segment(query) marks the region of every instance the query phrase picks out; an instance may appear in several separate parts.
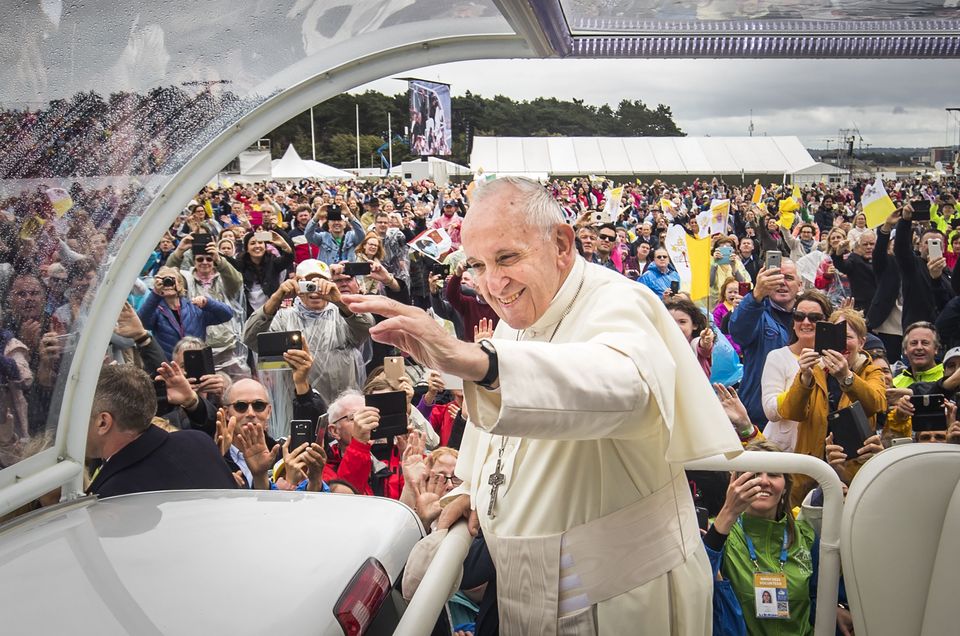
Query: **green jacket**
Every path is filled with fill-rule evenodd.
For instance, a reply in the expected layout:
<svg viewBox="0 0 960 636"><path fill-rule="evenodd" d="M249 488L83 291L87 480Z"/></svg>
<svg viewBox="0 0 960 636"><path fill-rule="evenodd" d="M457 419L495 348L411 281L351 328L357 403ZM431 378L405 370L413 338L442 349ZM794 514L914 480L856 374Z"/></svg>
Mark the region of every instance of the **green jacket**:
<svg viewBox="0 0 960 636"><path fill-rule="evenodd" d="M939 364L929 369L915 374L909 369L904 370L893 379L893 385L897 388L908 388L917 382L935 382L943 378L944 374L943 364Z"/></svg>
<svg viewBox="0 0 960 636"><path fill-rule="evenodd" d="M810 582L813 572L811 551L815 538L813 528L803 521L796 521L797 534L788 550L788 557L783 569L787 579L790 619L757 619L754 592L754 578L755 568L750 558L743 532L749 533L757 553L759 566L763 572L780 572L779 559L786 517L776 521L743 515L743 528L738 524L734 525L724 546L722 575L729 580L741 606L748 635L802 636L814 633L811 621L811 595Z"/></svg>

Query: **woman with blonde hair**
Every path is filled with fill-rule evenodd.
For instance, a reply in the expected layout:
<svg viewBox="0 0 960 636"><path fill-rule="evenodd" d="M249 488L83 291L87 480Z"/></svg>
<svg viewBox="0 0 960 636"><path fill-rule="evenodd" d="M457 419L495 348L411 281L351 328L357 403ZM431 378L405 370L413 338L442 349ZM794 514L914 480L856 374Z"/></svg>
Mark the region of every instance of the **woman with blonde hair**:
<svg viewBox="0 0 960 636"><path fill-rule="evenodd" d="M870 423L871 429L876 429L876 415L886 410L886 387L882 370L863 349L866 341L867 328L862 313L853 309L840 309L832 313L828 322L845 325L845 351L825 350L821 353L804 346L798 358L799 370L779 403L778 409L782 417L799 422L795 451L825 460L825 440L827 436L827 417L829 413L848 407L855 402L859 402ZM793 491L792 505L799 505L814 483L811 478L798 475ZM852 476L859 467L858 459L851 459L845 468Z"/></svg>

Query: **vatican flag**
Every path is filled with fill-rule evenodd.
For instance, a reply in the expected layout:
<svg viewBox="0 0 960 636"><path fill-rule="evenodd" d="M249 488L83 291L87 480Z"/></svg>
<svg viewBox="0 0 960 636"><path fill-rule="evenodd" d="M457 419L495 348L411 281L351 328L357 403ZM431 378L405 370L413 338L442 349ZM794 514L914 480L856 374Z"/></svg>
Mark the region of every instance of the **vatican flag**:
<svg viewBox="0 0 960 636"><path fill-rule="evenodd" d="M895 211L896 207L884 188L881 178L878 176L873 184L868 185L865 189L862 198L863 211L866 216L868 228L874 228L880 225Z"/></svg>
<svg viewBox="0 0 960 636"><path fill-rule="evenodd" d="M765 192L761 185L756 181L754 192L752 196L751 202L759 205L763 199Z"/></svg>

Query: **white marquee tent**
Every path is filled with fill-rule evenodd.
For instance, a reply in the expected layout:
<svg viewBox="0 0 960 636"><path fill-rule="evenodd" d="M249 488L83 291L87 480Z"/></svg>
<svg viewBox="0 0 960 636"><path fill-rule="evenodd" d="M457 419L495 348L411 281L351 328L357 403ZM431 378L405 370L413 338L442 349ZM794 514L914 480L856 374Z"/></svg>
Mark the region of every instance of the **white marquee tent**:
<svg viewBox="0 0 960 636"><path fill-rule="evenodd" d="M354 175L317 161L301 159L291 143L282 158L271 161L272 178L279 179L311 178L326 179L353 179Z"/></svg>
<svg viewBox="0 0 960 636"><path fill-rule="evenodd" d="M483 137L474 137L470 162L471 169L504 174L595 175L681 175L702 176L725 175L789 175L816 163L796 136L783 137Z"/></svg>

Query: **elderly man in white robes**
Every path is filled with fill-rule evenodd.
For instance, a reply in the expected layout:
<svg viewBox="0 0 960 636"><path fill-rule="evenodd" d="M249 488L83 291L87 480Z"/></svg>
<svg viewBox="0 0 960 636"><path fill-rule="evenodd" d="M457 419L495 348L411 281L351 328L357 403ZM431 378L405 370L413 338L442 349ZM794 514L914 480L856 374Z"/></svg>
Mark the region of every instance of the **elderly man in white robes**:
<svg viewBox="0 0 960 636"><path fill-rule="evenodd" d="M371 337L407 351L425 365L461 377L470 416L455 474L464 482L445 497L441 528L467 516L474 533L479 522L496 566L501 634L676 634L701 636L711 633L713 583L682 463L720 453L737 454L742 446L681 333L660 300L646 288L577 256L573 229L564 223L561 208L538 183L516 178L500 178L478 188L462 229L463 246L479 290L501 318L492 339L473 344L456 340L421 311L383 298L348 296L343 301L354 311L376 313L390 317L370 330Z"/></svg>

